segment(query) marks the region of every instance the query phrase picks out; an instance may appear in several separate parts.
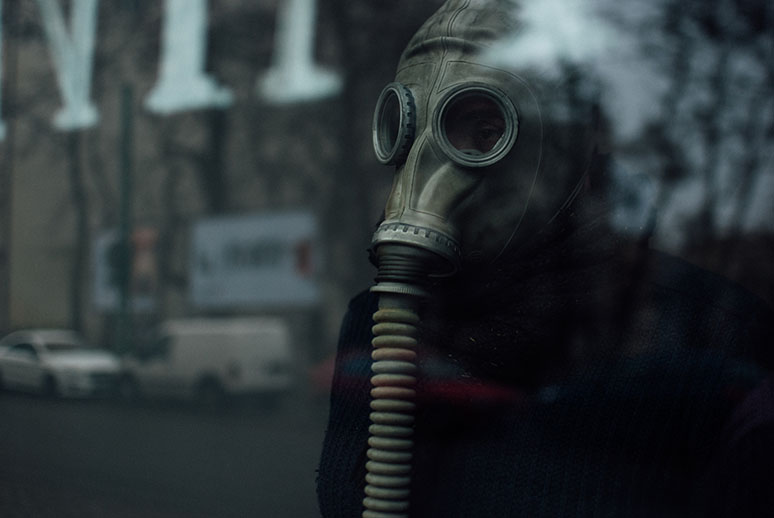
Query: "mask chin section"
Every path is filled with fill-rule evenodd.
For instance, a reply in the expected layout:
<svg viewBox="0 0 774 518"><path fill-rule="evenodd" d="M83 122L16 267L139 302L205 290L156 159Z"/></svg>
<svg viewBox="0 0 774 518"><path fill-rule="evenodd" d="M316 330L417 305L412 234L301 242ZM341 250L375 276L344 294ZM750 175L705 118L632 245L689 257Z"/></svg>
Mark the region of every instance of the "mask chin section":
<svg viewBox="0 0 774 518"><path fill-rule="evenodd" d="M430 250L411 245L386 243L379 245L376 249L376 255L378 263L377 284L370 290L374 292L385 294L389 293L425 297L429 295L427 288L430 282L430 278L449 271L450 267L448 261Z"/></svg>
<svg viewBox="0 0 774 518"><path fill-rule="evenodd" d="M421 286L428 285L427 277L447 277L459 272L461 252L456 239L445 232L406 222L393 220L382 223L376 231L372 240L372 248L375 252L379 272L376 278L377 282L393 283L410 282Z"/></svg>

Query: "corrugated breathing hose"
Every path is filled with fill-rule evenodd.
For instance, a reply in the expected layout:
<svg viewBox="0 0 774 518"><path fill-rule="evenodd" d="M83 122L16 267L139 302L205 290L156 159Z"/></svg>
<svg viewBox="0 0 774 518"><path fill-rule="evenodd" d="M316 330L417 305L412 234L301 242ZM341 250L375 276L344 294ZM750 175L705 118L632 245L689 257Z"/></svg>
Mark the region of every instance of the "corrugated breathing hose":
<svg viewBox="0 0 774 518"><path fill-rule="evenodd" d="M408 518L409 509L417 374L417 339L420 320L418 308L427 294L425 288L428 274L438 258L429 252L411 247L386 245L379 248L379 273L372 291L379 293L379 308L373 316L374 324L373 331L371 408L366 470L366 482L363 518Z"/></svg>

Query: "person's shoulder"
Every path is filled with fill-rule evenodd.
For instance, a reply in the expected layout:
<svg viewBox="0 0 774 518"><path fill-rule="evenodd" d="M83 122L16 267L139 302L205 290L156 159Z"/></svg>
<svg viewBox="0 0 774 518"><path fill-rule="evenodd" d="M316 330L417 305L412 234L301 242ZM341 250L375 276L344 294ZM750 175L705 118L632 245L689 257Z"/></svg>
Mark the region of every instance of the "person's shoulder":
<svg viewBox="0 0 774 518"><path fill-rule="evenodd" d="M739 284L723 276L700 267L681 258L656 250L650 250L648 256L647 272L644 277L647 281L651 296L670 316L665 321L683 329L694 328L710 346L724 342L743 348L747 354L751 354L769 368L774 368L774 354L770 346L771 338L774 334L774 310L768 303Z"/></svg>
<svg viewBox="0 0 774 518"><path fill-rule="evenodd" d="M338 348L340 352L352 349L360 349L367 348L371 338L372 316L378 307L378 299L376 295L367 290L363 290L356 295L350 300L345 314L340 327Z"/></svg>
<svg viewBox="0 0 774 518"><path fill-rule="evenodd" d="M368 289L364 289L351 298L348 305L348 311L358 313L370 311L369 315L376 311L378 304L378 297Z"/></svg>
<svg viewBox="0 0 774 518"><path fill-rule="evenodd" d="M748 315L752 313L765 313L772 314L772 308L761 299L740 285L724 276L700 267L679 257L657 250L649 250L649 279L655 285L700 304L718 308L741 315Z"/></svg>

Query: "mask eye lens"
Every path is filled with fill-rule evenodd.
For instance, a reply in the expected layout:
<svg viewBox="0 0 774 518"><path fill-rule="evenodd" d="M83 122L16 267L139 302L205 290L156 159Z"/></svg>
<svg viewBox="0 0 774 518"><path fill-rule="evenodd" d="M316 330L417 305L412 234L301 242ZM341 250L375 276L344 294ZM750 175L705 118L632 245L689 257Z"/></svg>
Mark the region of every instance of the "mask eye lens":
<svg viewBox="0 0 774 518"><path fill-rule="evenodd" d="M413 97L409 89L398 83L391 83L385 87L378 99L374 115L373 126L373 143L377 158L382 164L398 164L405 160L414 138L415 124L415 111Z"/></svg>
<svg viewBox="0 0 774 518"><path fill-rule="evenodd" d="M466 95L452 104L448 109L444 122L444 128L447 139L452 146L463 154L475 156L486 154L493 150L504 134L506 125L504 115L500 107L490 98L485 95Z"/></svg>
<svg viewBox="0 0 774 518"><path fill-rule="evenodd" d="M453 96L445 104L441 112L439 124L442 136L442 144L452 158L466 166L477 167L488 165L500 159L510 148L515 138L517 122L515 109L507 110L504 103L488 92L481 90L472 90Z"/></svg>
<svg viewBox="0 0 774 518"><path fill-rule="evenodd" d="M400 116L401 114L399 101L397 95L391 91L385 99L381 113L378 115L380 119L378 124L379 138L379 142L384 151L388 153L394 148L397 142L400 129Z"/></svg>

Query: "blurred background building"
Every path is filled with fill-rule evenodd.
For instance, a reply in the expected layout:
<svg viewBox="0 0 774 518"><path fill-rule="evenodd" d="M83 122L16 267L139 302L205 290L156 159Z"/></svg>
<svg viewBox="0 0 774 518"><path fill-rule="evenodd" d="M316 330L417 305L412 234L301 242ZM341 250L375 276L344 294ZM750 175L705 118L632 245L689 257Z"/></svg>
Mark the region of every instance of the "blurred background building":
<svg viewBox="0 0 774 518"><path fill-rule="evenodd" d="M381 4L304 0L169 0L164 2L23 0L2 3L2 140L0 144L0 332L31 325L72 327L111 347L124 347L114 330L122 308L122 287L128 292L123 306L136 333L165 318L200 315L280 314L291 321L298 340L313 359L332 352L339 323L349 297L372 282L366 249L391 177L371 160L370 122L373 103L383 84L391 79L400 50L417 26L441 2L386 2Z"/></svg>

